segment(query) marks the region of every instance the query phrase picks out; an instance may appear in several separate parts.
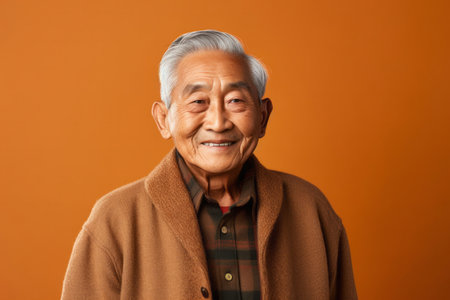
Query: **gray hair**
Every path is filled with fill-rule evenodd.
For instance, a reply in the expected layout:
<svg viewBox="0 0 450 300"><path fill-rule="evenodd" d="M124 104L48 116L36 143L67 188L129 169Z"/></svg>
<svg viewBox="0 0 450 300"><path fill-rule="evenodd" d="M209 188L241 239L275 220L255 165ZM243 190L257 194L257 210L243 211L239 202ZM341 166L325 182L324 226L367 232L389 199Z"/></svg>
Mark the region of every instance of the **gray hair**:
<svg viewBox="0 0 450 300"><path fill-rule="evenodd" d="M171 44L164 54L161 60L159 69L160 89L161 98L168 108L171 102L171 93L176 84L176 68L183 57L190 53L201 50L219 50L244 57L248 65L253 81L258 93L259 101L263 97L267 80L267 73L263 65L255 58L245 53L241 44L237 38L230 34L214 30L203 30L186 33L180 36Z"/></svg>

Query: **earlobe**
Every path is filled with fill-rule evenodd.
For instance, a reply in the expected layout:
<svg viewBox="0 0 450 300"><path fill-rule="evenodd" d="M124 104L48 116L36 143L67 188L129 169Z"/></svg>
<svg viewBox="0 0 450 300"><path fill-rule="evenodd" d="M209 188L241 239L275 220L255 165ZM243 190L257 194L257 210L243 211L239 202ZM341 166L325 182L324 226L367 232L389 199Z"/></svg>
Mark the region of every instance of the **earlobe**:
<svg viewBox="0 0 450 300"><path fill-rule="evenodd" d="M262 116L261 123L261 130L259 138L260 138L264 137L266 129L270 115L272 111L273 107L271 100L268 98L266 98L262 100L261 107L261 112Z"/></svg>
<svg viewBox="0 0 450 300"><path fill-rule="evenodd" d="M152 115L154 119L158 129L160 132L161 136L165 139L169 139L171 138L171 134L170 129L168 126L167 117L168 119L168 110L166 106L163 102L159 101L153 103L152 108Z"/></svg>

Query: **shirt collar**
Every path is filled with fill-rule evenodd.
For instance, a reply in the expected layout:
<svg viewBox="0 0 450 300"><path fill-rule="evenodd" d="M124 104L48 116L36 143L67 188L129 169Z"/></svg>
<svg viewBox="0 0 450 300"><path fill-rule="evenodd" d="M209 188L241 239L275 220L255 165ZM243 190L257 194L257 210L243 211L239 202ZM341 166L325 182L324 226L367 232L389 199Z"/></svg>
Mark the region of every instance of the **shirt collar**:
<svg viewBox="0 0 450 300"><path fill-rule="evenodd" d="M255 214L256 210L256 200L255 175L255 164L252 156L243 165L238 181L241 186L241 190L239 200L231 206L231 208L245 205L251 201L252 203L252 209ZM204 198L208 201L214 201L207 198L204 191L190 171L180 153L176 149L176 157L178 166L184 182L192 200L196 211L198 214L203 198Z"/></svg>

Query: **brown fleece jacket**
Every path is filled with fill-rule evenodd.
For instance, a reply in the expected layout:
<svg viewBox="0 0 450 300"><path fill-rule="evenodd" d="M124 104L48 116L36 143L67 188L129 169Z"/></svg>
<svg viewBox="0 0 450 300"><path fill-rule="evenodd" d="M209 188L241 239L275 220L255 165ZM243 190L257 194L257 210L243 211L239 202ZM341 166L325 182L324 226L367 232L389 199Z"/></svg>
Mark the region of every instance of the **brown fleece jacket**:
<svg viewBox="0 0 450 300"><path fill-rule="evenodd" d="M102 197L96 204L76 240L63 284L62 299L170 299L212 299L205 254L195 211L177 165L173 149L148 176L117 189ZM257 229L258 260L260 276L262 299L291 299L314 300L336 299L349 300L357 299L347 236L341 221L324 196L315 186L295 176L266 169L252 156L256 163L256 182L258 198Z"/></svg>

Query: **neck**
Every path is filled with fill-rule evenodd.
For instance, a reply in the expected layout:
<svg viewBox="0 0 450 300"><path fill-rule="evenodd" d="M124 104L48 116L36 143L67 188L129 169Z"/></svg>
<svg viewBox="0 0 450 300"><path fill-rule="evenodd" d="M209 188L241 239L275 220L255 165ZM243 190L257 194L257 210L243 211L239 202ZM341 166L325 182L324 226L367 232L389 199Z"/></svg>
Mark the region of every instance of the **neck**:
<svg viewBox="0 0 450 300"><path fill-rule="evenodd" d="M243 166L240 166L238 170L234 170L226 173L216 174L210 174L202 170L195 166L185 163L201 187L205 192L206 196L213 199L217 201L220 206L230 206L234 204L239 198L240 194L240 188L238 178Z"/></svg>

